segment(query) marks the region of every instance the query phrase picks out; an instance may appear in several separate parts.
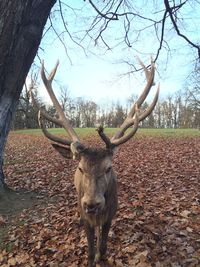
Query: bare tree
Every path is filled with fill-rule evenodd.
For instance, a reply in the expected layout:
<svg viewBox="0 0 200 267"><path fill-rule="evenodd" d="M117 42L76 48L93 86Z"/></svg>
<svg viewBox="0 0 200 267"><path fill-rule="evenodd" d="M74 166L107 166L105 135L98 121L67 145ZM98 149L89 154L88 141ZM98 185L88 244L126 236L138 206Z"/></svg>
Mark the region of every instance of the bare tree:
<svg viewBox="0 0 200 267"><path fill-rule="evenodd" d="M83 105L82 106L82 126L87 127L95 127L97 119L97 104L95 102L91 101L84 101Z"/></svg>
<svg viewBox="0 0 200 267"><path fill-rule="evenodd" d="M84 99L80 97L79 97L75 99L74 102L74 108L75 106L74 113L74 126L79 128L80 127L84 126L83 125L82 118L82 110L84 106Z"/></svg>
<svg viewBox="0 0 200 267"><path fill-rule="evenodd" d="M127 115L125 110L123 106L118 102L115 106L114 108L114 112L112 122L112 126L115 127L119 127L122 123L124 120L126 116Z"/></svg>
<svg viewBox="0 0 200 267"><path fill-rule="evenodd" d="M188 77L188 83L185 88L185 98L187 103L187 107L193 112L193 116L192 119L194 123L194 127L199 128L200 128L200 63L198 62L196 62L196 63L193 70Z"/></svg>
<svg viewBox="0 0 200 267"><path fill-rule="evenodd" d="M22 92L20 96L19 103L17 106L12 124L12 128L13 130L18 129L24 129L37 128L38 126L37 117L37 113L32 104L30 98L27 88L28 87L25 87ZM38 102L40 102L39 98L37 96L36 89L35 91L34 89L37 101Z"/></svg>
<svg viewBox="0 0 200 267"><path fill-rule="evenodd" d="M60 95L59 99L60 99L61 106L63 110L66 114L69 112L71 104L71 101L69 89L67 87L63 87L63 85L60 89Z"/></svg>
<svg viewBox="0 0 200 267"><path fill-rule="evenodd" d="M38 95L38 90L37 92L38 86L38 75L34 73L32 73L31 78L31 84L28 86L26 81L20 96L18 105L17 105L12 124L12 130L25 128L27 129L34 128L38 128L37 113L36 109L32 105L30 96L29 91L29 86L34 90L37 102L41 104L42 106L42 102Z"/></svg>
<svg viewBox="0 0 200 267"><path fill-rule="evenodd" d="M186 89L187 91L188 100L190 101L191 105L193 105L195 108L200 109L200 65L198 62L194 67L194 71L190 74L189 78L190 82Z"/></svg>

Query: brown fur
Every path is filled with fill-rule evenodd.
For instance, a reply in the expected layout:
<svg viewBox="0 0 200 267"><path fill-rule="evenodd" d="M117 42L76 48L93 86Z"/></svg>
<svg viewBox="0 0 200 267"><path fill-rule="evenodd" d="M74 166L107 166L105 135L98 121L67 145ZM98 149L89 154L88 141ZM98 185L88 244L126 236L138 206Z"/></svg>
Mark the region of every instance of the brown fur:
<svg viewBox="0 0 200 267"><path fill-rule="evenodd" d="M76 188L78 195L79 210L82 218L86 220L93 226L101 225L113 217L116 212L117 206L117 191L116 176L112 168L108 176L108 182L105 194L105 206L100 214L96 215L90 215L86 214L81 205L81 199L84 193L83 184L83 176L79 169L77 169L74 180ZM93 176L104 175L104 172L106 165L112 163L113 152L106 150L93 150L89 149L86 154L85 151L81 158L80 163L82 168L84 168L86 175ZM91 178L95 180L95 177Z"/></svg>
<svg viewBox="0 0 200 267"><path fill-rule="evenodd" d="M88 251L89 267L93 267L97 261L104 257L107 247L107 242L108 234L113 216L115 215L117 208L117 179L112 167L113 155L113 151L108 149L98 149L84 148L79 153L80 161L74 176L74 182L78 196L78 206L81 217L84 222L88 243ZM70 148L57 145L54 145L54 148L59 151L62 156L68 156L66 151ZM99 231L97 237L97 246L96 255L95 257L94 238L94 227L98 227ZM95 212L88 212L89 206L92 205L96 207Z"/></svg>

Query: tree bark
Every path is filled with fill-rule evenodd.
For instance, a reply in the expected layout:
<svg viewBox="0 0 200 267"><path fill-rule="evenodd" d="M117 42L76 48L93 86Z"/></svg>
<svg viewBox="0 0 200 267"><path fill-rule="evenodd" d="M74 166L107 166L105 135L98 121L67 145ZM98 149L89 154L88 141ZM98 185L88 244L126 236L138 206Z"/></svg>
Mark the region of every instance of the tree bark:
<svg viewBox="0 0 200 267"><path fill-rule="evenodd" d="M28 72L33 61L40 43L42 37L42 33L49 14L56 0L0 0L0 189L4 188L5 184L5 180L3 170L3 161L4 151L13 115Z"/></svg>

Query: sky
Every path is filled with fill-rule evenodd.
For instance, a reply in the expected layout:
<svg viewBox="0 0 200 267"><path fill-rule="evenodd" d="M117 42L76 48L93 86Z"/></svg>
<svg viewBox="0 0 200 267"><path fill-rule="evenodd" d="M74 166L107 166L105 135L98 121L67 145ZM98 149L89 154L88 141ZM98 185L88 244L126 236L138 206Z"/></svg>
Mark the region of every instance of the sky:
<svg viewBox="0 0 200 267"><path fill-rule="evenodd" d="M104 104L118 101L123 103L132 95L138 95L144 87L144 73L138 72L130 75L126 74L132 69L121 61L126 60L132 63L137 61L135 57L139 56L146 64L149 64L151 55L153 55L157 49L158 45L152 36L152 32L145 32L140 34L140 38L129 48L124 45L118 45L120 39L122 35L122 22L117 23L112 25L104 35L105 39L113 49L108 50L99 43L99 46L95 46L91 39L85 38L80 44L87 48L84 50L71 41L67 34L61 34L64 30L56 6L52 18L54 22L56 30L60 35L60 40L52 31L48 31L43 38L38 54L40 59L44 59L45 67L48 72L53 68L58 58L60 63L57 72L53 86L56 93L58 96L60 86L67 87L71 97L83 97L101 104ZM173 31L169 31L166 37L171 49L169 53L163 48L159 59L156 64L157 70L155 80L156 84L160 83L161 89L160 100L180 90L182 90L187 86L189 73L193 70L193 62L196 51L192 50L181 37L177 37ZM68 0L69 5L75 9L67 9L68 15L66 22L67 28L76 37L84 36L85 30L96 13L85 2L78 0ZM187 19L186 22L185 30L190 29L189 33L191 38L195 40L200 39L200 34L197 26L200 22L196 13L192 6L188 6L183 12L183 16ZM39 95L49 103L49 99L44 86L40 82L39 91ZM137 22L137 24L133 24L134 28L140 28L142 22ZM192 9L193 13L193 20L191 24L189 15ZM36 56L35 65L40 66L39 60ZM96 29L92 34L98 34ZM137 51L144 51L142 55ZM131 33L130 39L135 36ZM157 88L151 88L154 92ZM171 26L166 23L166 27ZM148 11L150 7L146 7ZM61 43L63 42L66 47Z"/></svg>

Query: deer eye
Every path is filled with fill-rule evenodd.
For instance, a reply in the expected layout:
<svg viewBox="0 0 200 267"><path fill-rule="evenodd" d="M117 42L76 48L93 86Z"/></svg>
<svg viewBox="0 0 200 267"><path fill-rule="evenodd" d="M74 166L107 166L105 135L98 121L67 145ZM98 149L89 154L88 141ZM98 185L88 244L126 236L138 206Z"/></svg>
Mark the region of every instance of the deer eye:
<svg viewBox="0 0 200 267"><path fill-rule="evenodd" d="M80 167L78 167L79 171L83 174L84 173L82 168Z"/></svg>
<svg viewBox="0 0 200 267"><path fill-rule="evenodd" d="M107 168L105 172L107 174L111 171L112 167L111 166Z"/></svg>

